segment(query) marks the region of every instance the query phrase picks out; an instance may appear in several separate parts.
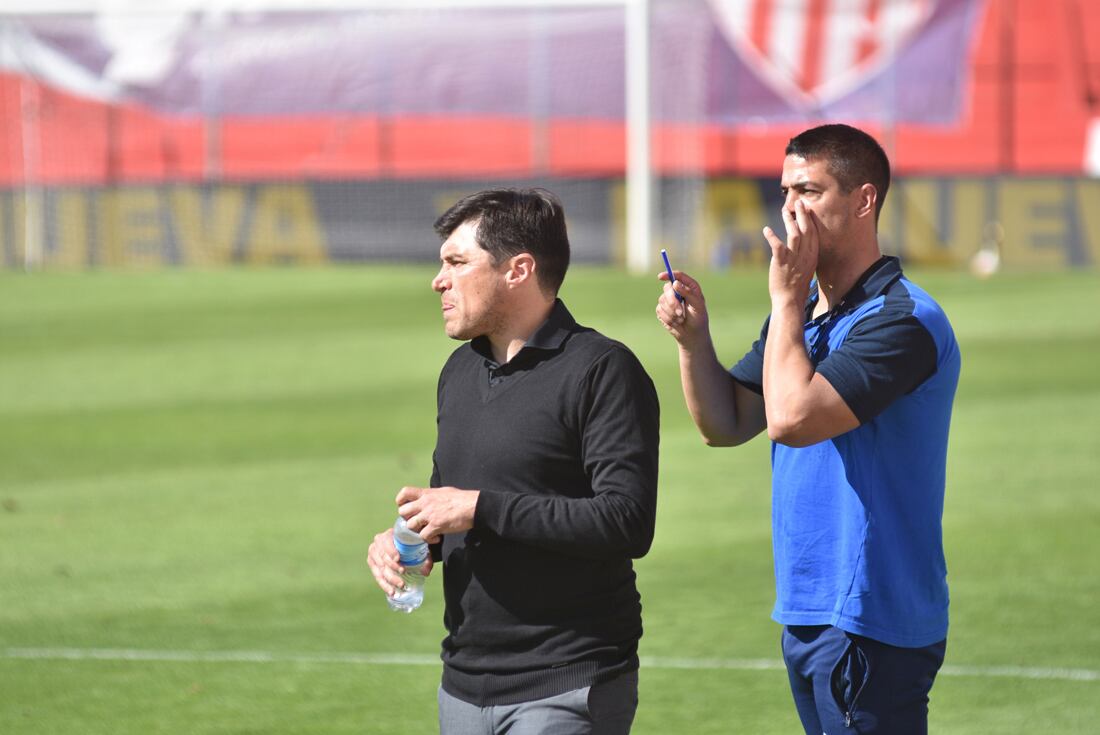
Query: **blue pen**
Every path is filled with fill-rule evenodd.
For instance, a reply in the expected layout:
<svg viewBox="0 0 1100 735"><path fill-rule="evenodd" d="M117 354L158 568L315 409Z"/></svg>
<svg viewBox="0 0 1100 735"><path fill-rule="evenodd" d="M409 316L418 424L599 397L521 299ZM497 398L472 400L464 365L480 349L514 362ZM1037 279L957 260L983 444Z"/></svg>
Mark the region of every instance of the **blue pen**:
<svg viewBox="0 0 1100 735"><path fill-rule="evenodd" d="M661 253L668 276L670 284L674 284L676 282L666 249L661 249ZM679 302L683 304L684 300L679 293L674 291L674 294Z"/></svg>

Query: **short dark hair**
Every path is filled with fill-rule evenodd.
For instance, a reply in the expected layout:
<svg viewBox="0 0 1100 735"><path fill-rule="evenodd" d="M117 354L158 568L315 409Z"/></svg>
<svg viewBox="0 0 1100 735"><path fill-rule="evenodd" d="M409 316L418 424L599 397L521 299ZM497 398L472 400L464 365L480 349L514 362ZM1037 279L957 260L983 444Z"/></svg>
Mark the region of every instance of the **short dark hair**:
<svg viewBox="0 0 1100 735"><path fill-rule="evenodd" d="M886 154L878 142L867 133L852 126L841 124L827 124L804 131L789 141L784 155L796 155L806 159L826 160L831 175L836 178L842 190L846 193L865 183L872 183L878 194L876 205L876 221L884 204L890 181L890 164Z"/></svg>
<svg viewBox="0 0 1100 735"><path fill-rule="evenodd" d="M494 265L498 265L506 259L521 253L530 253L535 260L539 285L545 291L556 295L562 283L569 265L570 251L563 206L557 196L544 189L496 189L482 191L463 198L450 207L434 224L435 231L445 240L460 226L466 222L477 223L476 240L483 249L489 252Z"/></svg>

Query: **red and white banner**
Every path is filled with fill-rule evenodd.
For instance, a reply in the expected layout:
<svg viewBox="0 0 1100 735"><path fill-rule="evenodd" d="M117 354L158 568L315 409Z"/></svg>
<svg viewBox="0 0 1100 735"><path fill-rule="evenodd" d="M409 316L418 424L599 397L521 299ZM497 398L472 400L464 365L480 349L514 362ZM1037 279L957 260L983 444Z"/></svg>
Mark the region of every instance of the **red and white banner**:
<svg viewBox="0 0 1100 735"><path fill-rule="evenodd" d="M808 106L826 104L852 91L869 77L895 62L898 55L929 22L934 4L931 0L709 0L727 39L758 74L784 96Z"/></svg>

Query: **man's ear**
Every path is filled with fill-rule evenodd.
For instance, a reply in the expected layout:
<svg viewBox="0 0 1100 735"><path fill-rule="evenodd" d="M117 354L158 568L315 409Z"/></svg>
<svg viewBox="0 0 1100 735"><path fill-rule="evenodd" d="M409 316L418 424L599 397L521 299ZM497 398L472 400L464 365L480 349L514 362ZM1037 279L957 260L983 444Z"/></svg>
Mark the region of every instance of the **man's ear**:
<svg viewBox="0 0 1100 735"><path fill-rule="evenodd" d="M533 256L528 253L522 253L512 256L509 260L509 266L505 275L506 283L513 286L522 284L530 280L532 283L536 279L537 264Z"/></svg>
<svg viewBox="0 0 1100 735"><path fill-rule="evenodd" d="M867 216L874 217L876 210L877 198L878 194L874 184L866 183L859 187L857 203L856 216L861 218Z"/></svg>

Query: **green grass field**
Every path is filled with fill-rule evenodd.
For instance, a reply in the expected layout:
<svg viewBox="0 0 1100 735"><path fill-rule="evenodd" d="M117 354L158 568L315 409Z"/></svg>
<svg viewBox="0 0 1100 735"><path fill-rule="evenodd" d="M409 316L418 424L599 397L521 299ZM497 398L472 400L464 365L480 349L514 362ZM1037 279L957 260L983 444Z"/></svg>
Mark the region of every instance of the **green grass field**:
<svg viewBox="0 0 1100 735"><path fill-rule="evenodd" d="M392 522L399 486L426 482L434 438L434 390L438 369L455 344L443 336L429 267L374 267L345 269L0 275L0 733L130 734L167 733L433 733L441 619L438 579L430 580L426 607L410 617L389 612L363 561L371 536ZM1100 278L1093 274L1004 275L982 283L963 274L912 273L947 308L965 360L952 431L945 527L953 610L946 668L932 692L931 730L936 733L1097 733L1100 714L1100 469ZM698 440L680 396L674 346L652 314L657 282L578 266L562 294L580 320L630 344L657 382L663 406L662 464L657 536L651 553L637 564L646 624L637 733L798 733L778 655L779 627L768 619L772 600L767 442L762 437L739 449L707 449ZM705 275L719 352L727 363L738 358L757 333L768 306L764 273Z"/></svg>

